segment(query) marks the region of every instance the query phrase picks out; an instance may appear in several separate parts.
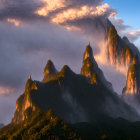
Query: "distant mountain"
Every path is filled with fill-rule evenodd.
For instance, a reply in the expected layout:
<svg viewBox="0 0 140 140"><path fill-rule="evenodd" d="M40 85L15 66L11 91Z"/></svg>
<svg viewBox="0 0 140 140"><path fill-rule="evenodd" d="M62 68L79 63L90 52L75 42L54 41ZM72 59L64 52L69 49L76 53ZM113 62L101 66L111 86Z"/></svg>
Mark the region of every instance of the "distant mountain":
<svg viewBox="0 0 140 140"><path fill-rule="evenodd" d="M122 92L123 99L129 104L132 106L140 113L140 109L139 111L140 105L140 83L140 53L136 46L129 41L127 37L125 37L121 38L118 34L117 31L113 25L108 21L108 25L109 23L110 25L108 28L106 38L106 51L108 62L118 68L125 68L125 71L127 71L126 84Z"/></svg>
<svg viewBox="0 0 140 140"><path fill-rule="evenodd" d="M131 63L134 56L135 55L139 56L138 57L138 59L140 59L140 55L139 51L135 46L134 44L130 43L128 39L126 38L128 37L124 37L122 38L118 35L117 31L113 25L111 25L108 29L106 39L106 52L109 63L114 64L112 65L120 66L128 68Z"/></svg>

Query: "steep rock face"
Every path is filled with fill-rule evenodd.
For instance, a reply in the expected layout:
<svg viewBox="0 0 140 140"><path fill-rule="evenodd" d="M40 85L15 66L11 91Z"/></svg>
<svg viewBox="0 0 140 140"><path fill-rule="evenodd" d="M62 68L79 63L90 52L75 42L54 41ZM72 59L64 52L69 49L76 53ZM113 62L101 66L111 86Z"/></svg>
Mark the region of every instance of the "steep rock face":
<svg viewBox="0 0 140 140"><path fill-rule="evenodd" d="M43 82L46 82L52 79L53 79L53 78L57 72L57 71L52 61L50 60L48 60L48 61L45 68L44 69L44 75Z"/></svg>
<svg viewBox="0 0 140 140"><path fill-rule="evenodd" d="M132 63L129 68L128 71L127 75L126 86L123 90L123 96L122 96L125 101L136 109L139 113L140 115L140 108L139 110L140 106L140 63L136 55L135 55L133 59Z"/></svg>
<svg viewBox="0 0 140 140"><path fill-rule="evenodd" d="M96 62L93 56L93 51L90 45L90 42L86 48L83 58L83 64L81 70L81 75L83 75L90 79L90 83L93 84L100 84L104 85L108 88L112 90L112 86L111 83L108 82L105 78L103 73Z"/></svg>
<svg viewBox="0 0 140 140"><path fill-rule="evenodd" d="M21 95L18 99L16 103L16 111L14 115L14 118L12 119L12 123L16 123L17 124L21 122L22 121L26 120L31 113L37 109L37 106L32 102L31 93L30 95L31 91L35 91L39 89L38 88L37 82L33 81L32 80L30 75L29 78L26 83L24 94Z"/></svg>
<svg viewBox="0 0 140 140"><path fill-rule="evenodd" d="M135 44L130 43L128 39L126 38L128 37L125 37L121 38L118 34L114 26L112 25L111 25L108 30L106 40L106 52L109 63L116 66L120 66L124 67L128 69L128 68L132 61L134 55L137 55L139 59L140 54L138 50L134 45Z"/></svg>
<svg viewBox="0 0 140 140"><path fill-rule="evenodd" d="M138 59L139 58L135 55L133 58L132 63L129 68L127 75L126 86L123 91L123 94L139 94L140 92L140 65Z"/></svg>

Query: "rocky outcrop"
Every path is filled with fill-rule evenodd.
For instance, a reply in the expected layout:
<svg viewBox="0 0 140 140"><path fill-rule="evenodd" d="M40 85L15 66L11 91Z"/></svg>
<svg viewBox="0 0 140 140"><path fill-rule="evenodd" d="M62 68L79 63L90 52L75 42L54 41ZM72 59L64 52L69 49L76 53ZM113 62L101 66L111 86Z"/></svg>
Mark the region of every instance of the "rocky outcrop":
<svg viewBox="0 0 140 140"><path fill-rule="evenodd" d="M129 68L127 75L126 86L123 91L123 95L132 94L140 94L140 64L137 56L135 55L133 58L132 63Z"/></svg>
<svg viewBox="0 0 140 140"><path fill-rule="evenodd" d="M125 88L123 90L122 96L125 101L130 105L134 107L139 113L140 115L140 109L139 111L140 105L140 63L137 56L135 55L133 58L132 63L129 68L128 70L126 84Z"/></svg>
<svg viewBox="0 0 140 140"><path fill-rule="evenodd" d="M12 119L12 123L16 123L16 124L20 123L20 122L25 120L30 116L32 112L36 111L37 107L33 102L32 99L30 92L31 94L31 91L35 91L38 90L38 86L37 82L33 81L31 78L31 77L30 75L26 83L24 94L21 95L18 99L16 103L16 111L14 115L14 118Z"/></svg>
<svg viewBox="0 0 140 140"><path fill-rule="evenodd" d="M52 61L50 60L49 59L44 69L44 75L43 82L47 82L52 79L53 79L53 78L57 72L57 71Z"/></svg>
<svg viewBox="0 0 140 140"><path fill-rule="evenodd" d="M89 43L86 48L83 58L83 62L81 70L81 75L83 75L87 77L90 81L91 84L101 84L112 90L112 86L111 83L108 82L105 78L103 73L96 62L93 55L93 51L90 45L90 43Z"/></svg>

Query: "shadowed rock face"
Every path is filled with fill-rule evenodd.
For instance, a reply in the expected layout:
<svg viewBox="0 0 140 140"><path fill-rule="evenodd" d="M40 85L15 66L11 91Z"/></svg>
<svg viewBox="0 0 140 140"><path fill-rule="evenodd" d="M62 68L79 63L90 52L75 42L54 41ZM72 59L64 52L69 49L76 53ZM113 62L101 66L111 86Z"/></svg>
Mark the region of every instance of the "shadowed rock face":
<svg viewBox="0 0 140 140"><path fill-rule="evenodd" d="M57 71L52 61L50 60L48 60L48 61L45 68L44 69L44 75L43 82L47 82L48 81L52 78L54 77L54 76L57 72Z"/></svg>
<svg viewBox="0 0 140 140"><path fill-rule="evenodd" d="M130 120L135 120L139 119L139 115L129 106L123 102L123 100L118 97L116 93L115 93L107 87L108 83L103 76L102 72L99 68L94 58L92 53L92 49L89 44L86 49L84 56L84 61L81 74L83 75L75 74L66 64L61 70L61 71L54 74L56 71L52 65L53 63L48 62L50 67L49 68L47 64L47 70L53 68L52 71L47 72L47 74L53 73L53 76L49 79L44 82L33 81L30 75L26 84L24 93L18 98L16 105L16 111L12 123L17 124L28 119L32 115L39 110L48 111L46 110L52 109L57 116L70 123L81 122L86 122L95 121L98 117L103 115L108 116L115 118L120 117L126 118ZM86 67L91 75L86 76Z"/></svg>
<svg viewBox="0 0 140 140"><path fill-rule="evenodd" d="M128 69L128 68L130 65L132 61L134 55L137 55L139 59L139 55L140 56L138 49L133 45L135 44L130 43L128 39L126 38L128 37L125 37L121 38L118 34L114 26L112 25L111 25L108 30L107 36L106 39L107 45L106 50L107 56L109 63L113 65L120 66L124 67Z"/></svg>

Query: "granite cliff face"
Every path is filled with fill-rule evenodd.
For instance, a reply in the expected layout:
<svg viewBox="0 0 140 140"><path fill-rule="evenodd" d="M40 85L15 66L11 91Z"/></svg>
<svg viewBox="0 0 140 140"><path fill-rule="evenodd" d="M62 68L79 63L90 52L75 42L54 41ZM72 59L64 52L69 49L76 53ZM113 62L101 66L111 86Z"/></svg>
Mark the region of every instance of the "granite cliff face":
<svg viewBox="0 0 140 140"><path fill-rule="evenodd" d="M121 66L125 68L127 69L125 70L127 70L131 63L134 56L135 55L137 55L139 60L140 55L139 50L133 45L135 44L130 43L128 39L126 38L128 37L124 37L122 38L118 35L117 31L113 25L111 25L108 29L106 40L106 50L107 58L110 64L117 66Z"/></svg>
<svg viewBox="0 0 140 140"><path fill-rule="evenodd" d="M140 104L140 63L136 54L133 58L132 63L129 68L128 71L127 76L125 89L124 87L123 91L122 96L125 101L132 106L140 113L140 108L139 110Z"/></svg>
<svg viewBox="0 0 140 140"><path fill-rule="evenodd" d="M25 120L30 116L32 112L36 111L37 107L33 102L31 96L31 91L35 91L39 89L38 88L37 82L33 81L32 80L30 75L26 83L24 94L21 95L18 99L16 103L16 111L14 115L14 118L12 119L12 123L16 123L16 124L20 123L20 122Z"/></svg>
<svg viewBox="0 0 140 140"><path fill-rule="evenodd" d="M139 61L137 56L135 55L133 58L132 63L129 68L128 71L127 75L126 86L123 91L123 94L139 94L140 92L140 66Z"/></svg>

